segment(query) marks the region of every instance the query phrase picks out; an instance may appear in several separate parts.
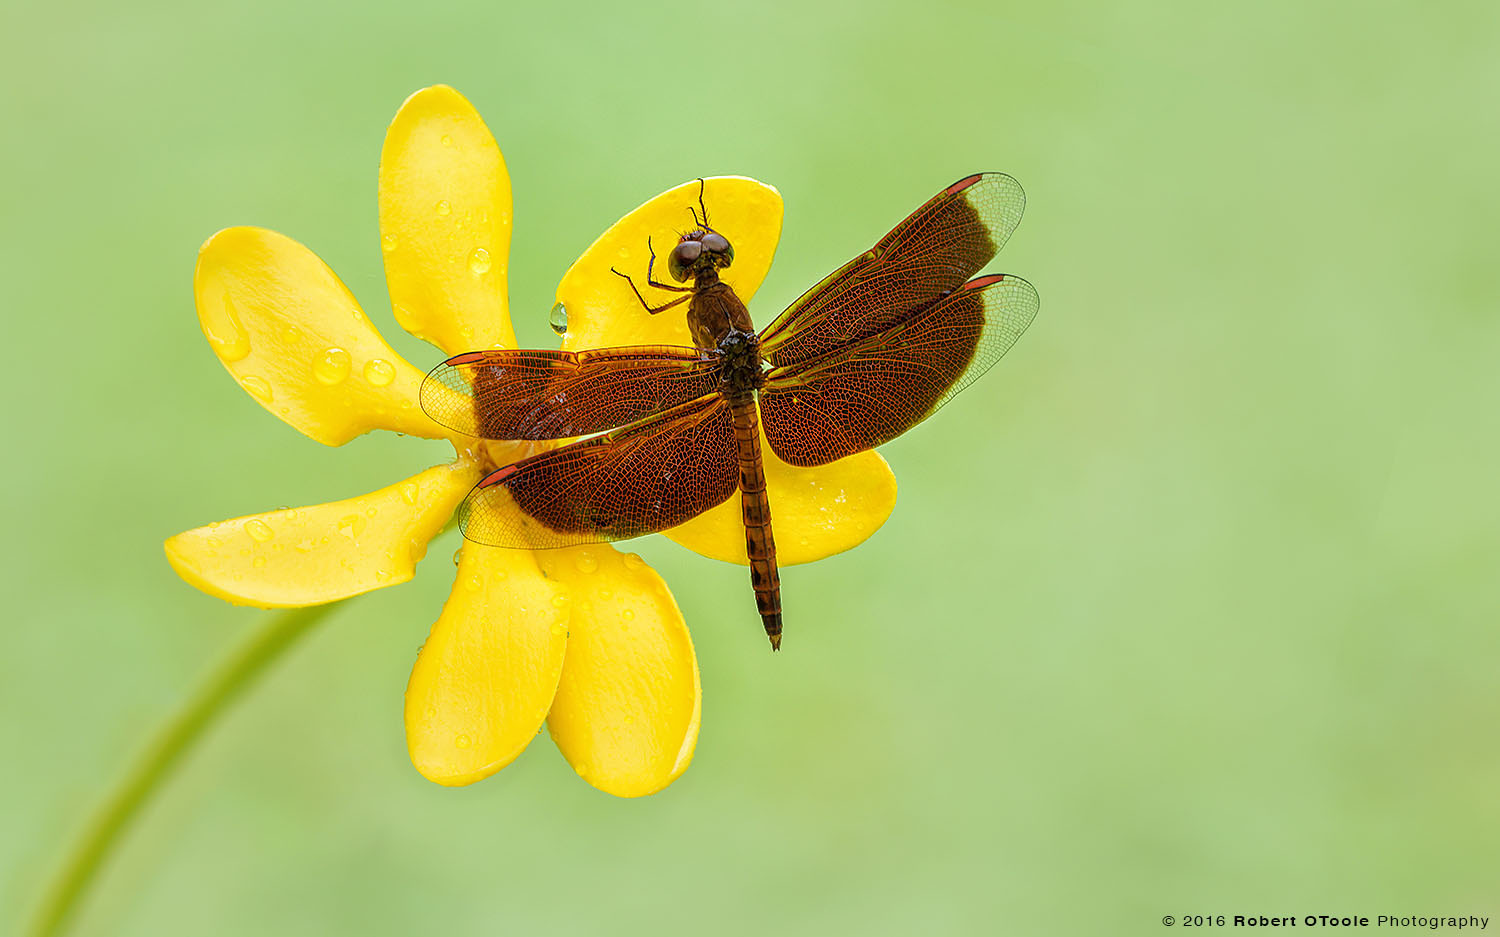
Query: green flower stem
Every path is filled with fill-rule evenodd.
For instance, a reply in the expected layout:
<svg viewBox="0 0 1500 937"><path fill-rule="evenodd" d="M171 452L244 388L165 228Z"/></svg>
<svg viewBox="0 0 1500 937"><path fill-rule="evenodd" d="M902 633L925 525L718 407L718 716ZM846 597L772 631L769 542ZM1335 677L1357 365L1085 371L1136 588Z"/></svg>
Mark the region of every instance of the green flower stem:
<svg viewBox="0 0 1500 937"><path fill-rule="evenodd" d="M43 900L28 932L33 937L49 937L62 932L108 857L137 814L207 730L264 671L333 610L342 605L343 601L324 605L283 610L267 616L243 644L171 716L135 764L118 780L100 809L84 829L66 859L47 886Z"/></svg>

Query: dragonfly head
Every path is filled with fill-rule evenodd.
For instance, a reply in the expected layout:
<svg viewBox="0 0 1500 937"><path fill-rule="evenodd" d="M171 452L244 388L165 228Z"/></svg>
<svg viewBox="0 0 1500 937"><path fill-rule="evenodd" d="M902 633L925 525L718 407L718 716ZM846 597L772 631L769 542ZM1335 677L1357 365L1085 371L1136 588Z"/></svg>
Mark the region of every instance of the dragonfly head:
<svg viewBox="0 0 1500 937"><path fill-rule="evenodd" d="M696 277L699 272L719 269L730 265L734 257L733 247L723 235L709 229L698 229L683 235L668 259L669 272L678 282L685 282Z"/></svg>

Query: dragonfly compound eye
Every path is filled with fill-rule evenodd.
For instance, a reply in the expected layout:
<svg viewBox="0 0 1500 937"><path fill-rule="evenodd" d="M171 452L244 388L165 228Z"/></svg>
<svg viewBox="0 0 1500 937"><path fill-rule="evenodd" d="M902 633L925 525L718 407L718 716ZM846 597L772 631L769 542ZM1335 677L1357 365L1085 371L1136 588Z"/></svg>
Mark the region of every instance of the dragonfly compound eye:
<svg viewBox="0 0 1500 937"><path fill-rule="evenodd" d="M674 278L681 282L689 279L692 266L700 257L703 251L703 245L697 241L683 241L675 247L668 259L669 271Z"/></svg>
<svg viewBox="0 0 1500 937"><path fill-rule="evenodd" d="M716 255L717 266L727 266L732 262L734 255L732 246L726 238L715 232L709 232L702 237L703 250L712 254Z"/></svg>

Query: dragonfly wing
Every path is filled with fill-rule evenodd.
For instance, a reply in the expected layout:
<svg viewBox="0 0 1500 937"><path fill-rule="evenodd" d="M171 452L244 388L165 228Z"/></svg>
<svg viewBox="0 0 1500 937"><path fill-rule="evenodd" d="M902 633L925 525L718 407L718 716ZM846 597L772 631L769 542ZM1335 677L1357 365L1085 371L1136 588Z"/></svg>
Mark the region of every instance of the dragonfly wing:
<svg viewBox="0 0 1500 937"><path fill-rule="evenodd" d="M776 366L791 365L826 353L891 326L913 309L934 301L957 288L988 264L1020 222L1026 199L1018 181L1000 172L971 175L949 186L910 215L868 251L855 258L805 293L760 334L761 353Z"/></svg>
<svg viewBox="0 0 1500 937"><path fill-rule="evenodd" d="M833 352L769 371L758 403L770 448L784 461L799 466L819 466L890 441L929 416L1000 359L1028 327L1039 308L1039 297L1029 282L1009 275L988 275L967 282L941 300L913 310L896 323Z"/></svg>
<svg viewBox="0 0 1500 937"><path fill-rule="evenodd" d="M544 549L593 542L627 539L676 526L727 500L738 487L738 461L729 405L720 395L711 393L625 427L543 453L493 472L473 489L459 512L463 534L472 541L500 546Z"/></svg>
<svg viewBox="0 0 1500 937"><path fill-rule="evenodd" d="M718 381L718 363L715 354L677 345L599 348L581 352L520 350L493 350L472 352L452 357L431 371L421 386L420 401L424 411L438 423L463 434L496 440L527 440L568 438L620 427L713 391Z"/></svg>

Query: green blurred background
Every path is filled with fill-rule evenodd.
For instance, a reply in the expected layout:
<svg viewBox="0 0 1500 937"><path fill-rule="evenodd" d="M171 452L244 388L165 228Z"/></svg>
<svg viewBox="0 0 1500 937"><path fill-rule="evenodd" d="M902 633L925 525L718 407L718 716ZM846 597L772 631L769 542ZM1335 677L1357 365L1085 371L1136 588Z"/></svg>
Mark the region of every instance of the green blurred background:
<svg viewBox="0 0 1500 937"><path fill-rule="evenodd" d="M903 489L889 524L857 551L783 573L789 639L782 655L768 654L743 572L654 538L637 547L668 579L692 628L704 679L704 726L692 769L660 796L621 802L578 781L544 734L514 766L467 790L426 783L407 762L399 706L412 659L450 586L454 533L435 545L414 583L357 599L290 656L227 717L135 827L76 924L88 935L1161 933L1162 914L1499 913L1500 699L1500 324L1495 255L1500 214L1500 6L1306 3L531 4L80 3L1 10L0 278L8 352L4 653L0 658L0 932L13 932L72 833L156 724L259 619L183 585L163 561L161 539L210 520L370 491L445 457L445 444L374 436L329 450L271 418L229 379L198 332L189 285L196 247L221 226L265 224L309 244L342 276L399 351L422 368L439 358L390 320L376 226L376 166L384 128L406 94L431 83L453 83L479 107L504 150L516 189L511 303L523 342L552 344L545 320L557 278L605 226L657 191L699 175L742 172L779 186L788 207L778 259L752 310L760 323L943 186L973 170L1005 170L1027 187L1028 216L994 267L1032 279L1044 299L1038 321L1002 364L921 429L885 448Z"/></svg>

